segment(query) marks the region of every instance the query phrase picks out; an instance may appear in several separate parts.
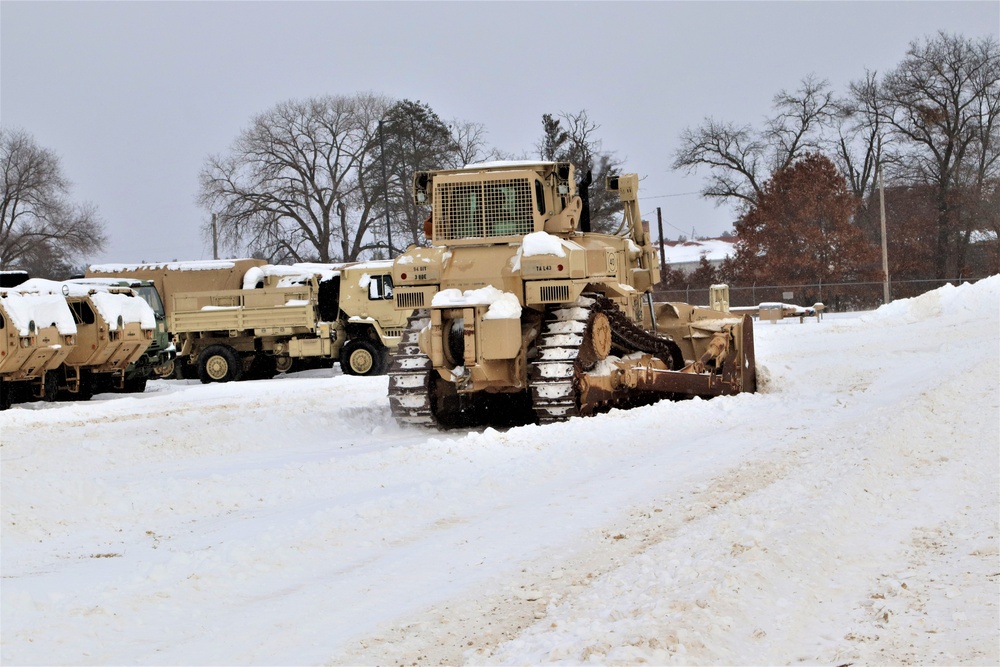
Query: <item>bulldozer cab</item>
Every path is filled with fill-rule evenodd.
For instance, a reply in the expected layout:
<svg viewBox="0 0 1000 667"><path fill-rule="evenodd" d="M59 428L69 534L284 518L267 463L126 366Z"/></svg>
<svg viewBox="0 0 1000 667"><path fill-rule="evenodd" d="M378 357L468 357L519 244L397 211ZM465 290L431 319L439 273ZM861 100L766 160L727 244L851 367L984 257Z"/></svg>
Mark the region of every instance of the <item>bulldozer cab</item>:
<svg viewBox="0 0 1000 667"><path fill-rule="evenodd" d="M414 200L419 205L431 204L431 239L434 245L452 246L509 243L535 232L570 233L578 227L582 203L576 192L573 166L568 163L544 162L501 162L470 165L460 169L416 173L414 181Z"/></svg>

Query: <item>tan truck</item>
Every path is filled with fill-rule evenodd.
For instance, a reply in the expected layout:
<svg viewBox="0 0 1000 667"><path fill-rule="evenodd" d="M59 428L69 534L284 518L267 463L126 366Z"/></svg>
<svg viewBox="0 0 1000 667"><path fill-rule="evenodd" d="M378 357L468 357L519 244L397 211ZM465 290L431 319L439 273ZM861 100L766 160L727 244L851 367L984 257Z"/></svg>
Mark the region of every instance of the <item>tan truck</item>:
<svg viewBox="0 0 1000 667"><path fill-rule="evenodd" d="M56 284L46 285L37 284L34 289L0 289L0 409L6 409L13 404L37 399L54 400L58 390L58 369L76 344L77 326L65 298Z"/></svg>
<svg viewBox="0 0 1000 667"><path fill-rule="evenodd" d="M392 299L391 262L363 262L348 264L304 264L252 267L245 275L242 289L172 294L170 326L178 349L178 358L196 369L201 382L223 382L254 378L265 378L291 369L294 361L329 365L338 360L345 375L373 375L386 373L390 351L397 345L409 314L395 309Z"/></svg>
<svg viewBox="0 0 1000 667"><path fill-rule="evenodd" d="M237 259L179 261L129 264L125 263L92 264L85 272L85 278L124 279L150 281L154 284L165 313L168 332L174 332L170 329L174 294L192 292L209 292L239 289L244 286L244 279L248 272L268 264L262 259L241 258ZM175 364L170 361L154 369L158 377L175 377Z"/></svg>
<svg viewBox="0 0 1000 667"><path fill-rule="evenodd" d="M126 390L126 370L143 356L153 341L156 328L156 320L152 308L130 288L106 285L84 285L69 281L61 283L42 279L32 279L3 292L4 346L0 369L5 387L4 407L12 403L40 398L51 401L60 394L68 398L87 399L98 391ZM12 351L16 340L20 352Z"/></svg>

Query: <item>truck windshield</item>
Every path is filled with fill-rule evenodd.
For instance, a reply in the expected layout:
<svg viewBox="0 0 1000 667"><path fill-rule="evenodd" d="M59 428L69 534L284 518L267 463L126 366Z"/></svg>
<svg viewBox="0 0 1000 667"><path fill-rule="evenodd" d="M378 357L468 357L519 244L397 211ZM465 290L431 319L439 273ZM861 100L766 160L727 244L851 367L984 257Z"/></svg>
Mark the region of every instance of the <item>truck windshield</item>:
<svg viewBox="0 0 1000 667"><path fill-rule="evenodd" d="M164 317L164 311L163 306L155 286L151 285L145 285L137 288L136 291L139 296L145 300L152 309L157 317Z"/></svg>

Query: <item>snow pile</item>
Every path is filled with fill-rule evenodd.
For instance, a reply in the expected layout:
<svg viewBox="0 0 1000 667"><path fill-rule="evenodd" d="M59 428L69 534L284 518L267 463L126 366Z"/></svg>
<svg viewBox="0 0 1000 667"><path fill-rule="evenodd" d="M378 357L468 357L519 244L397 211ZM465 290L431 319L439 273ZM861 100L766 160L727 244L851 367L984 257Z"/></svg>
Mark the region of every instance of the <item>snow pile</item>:
<svg viewBox="0 0 1000 667"><path fill-rule="evenodd" d="M385 377L352 377L325 369L263 381L202 385L196 381L153 381L142 395L100 395L88 403L28 403L0 413L3 595L0 599L0 657L5 664L607 664L998 664L997 620L1000 597L1000 280L993 278L891 305L873 313L779 322L755 328L761 393L666 403L540 427L444 433L396 426L388 415Z"/></svg>
<svg viewBox="0 0 1000 667"><path fill-rule="evenodd" d="M492 286L487 286L479 289L462 291L456 288L443 290L435 294L432 301L432 307L459 307L481 305L490 305L484 317L486 319L519 319L521 314L521 306L517 296L512 293L502 291Z"/></svg>
<svg viewBox="0 0 1000 667"><path fill-rule="evenodd" d="M865 323L886 325L890 326L898 321L912 323L939 318L943 316L973 316L978 315L991 318L994 325L1000 315L996 310L995 294L1000 292L1000 274L972 283L967 283L957 286L950 284L916 297L894 301L863 317Z"/></svg>
<svg viewBox="0 0 1000 667"><path fill-rule="evenodd" d="M566 254L563 248L564 240L559 237L551 235L543 231L530 233L524 236L521 247L521 255L527 257L541 255L554 255L558 257L565 257Z"/></svg>

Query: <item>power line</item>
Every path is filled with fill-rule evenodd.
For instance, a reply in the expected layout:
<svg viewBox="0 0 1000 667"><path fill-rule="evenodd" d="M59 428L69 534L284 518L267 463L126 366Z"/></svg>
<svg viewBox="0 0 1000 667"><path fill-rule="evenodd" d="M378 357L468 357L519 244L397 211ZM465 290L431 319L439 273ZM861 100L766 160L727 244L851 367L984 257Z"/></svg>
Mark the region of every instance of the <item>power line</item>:
<svg viewBox="0 0 1000 667"><path fill-rule="evenodd" d="M703 193L699 191L691 192L669 194L639 197L639 200L657 199L693 195L700 195Z"/></svg>

